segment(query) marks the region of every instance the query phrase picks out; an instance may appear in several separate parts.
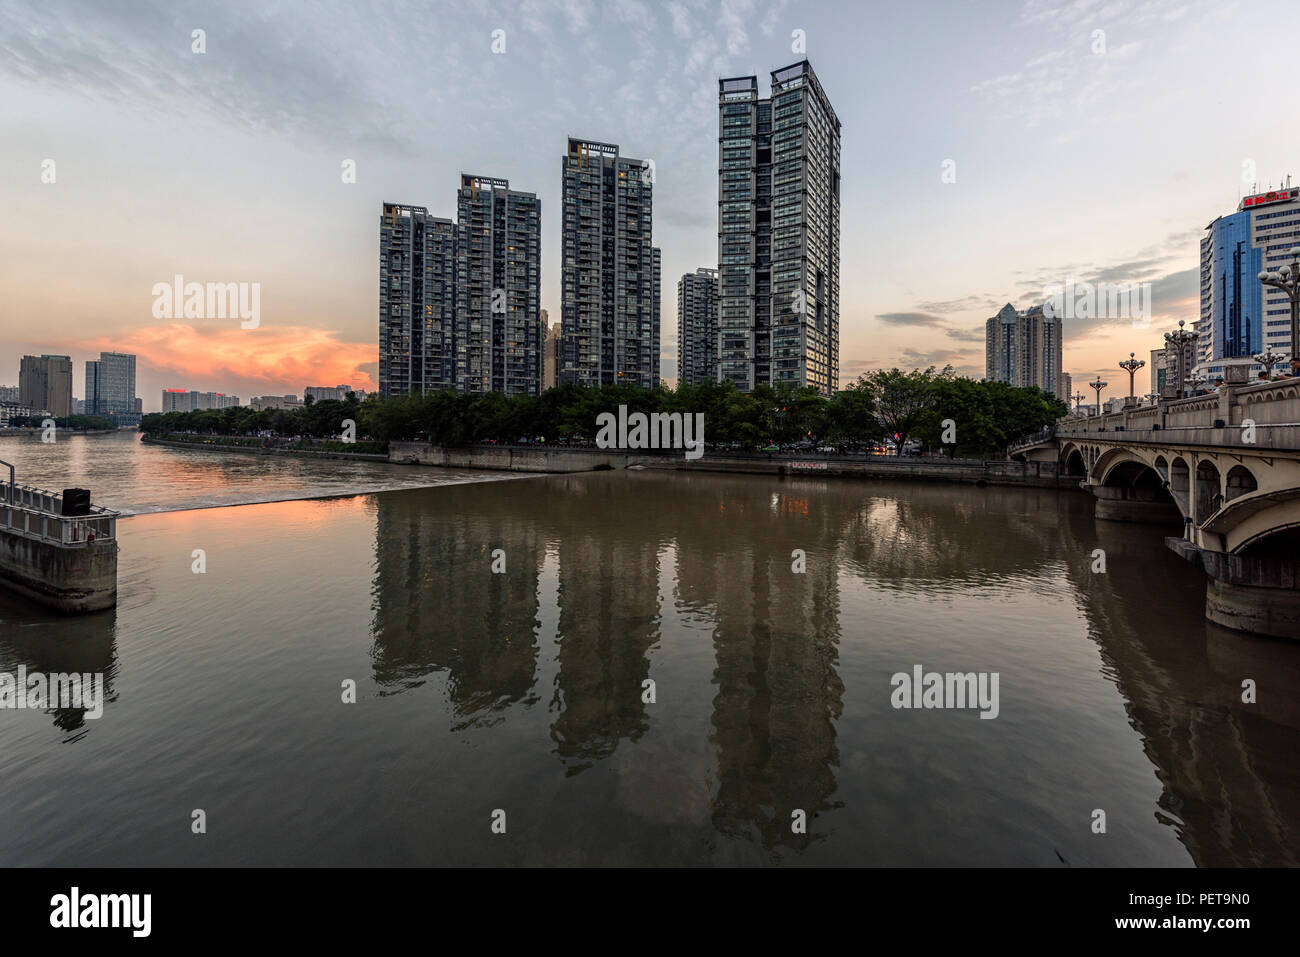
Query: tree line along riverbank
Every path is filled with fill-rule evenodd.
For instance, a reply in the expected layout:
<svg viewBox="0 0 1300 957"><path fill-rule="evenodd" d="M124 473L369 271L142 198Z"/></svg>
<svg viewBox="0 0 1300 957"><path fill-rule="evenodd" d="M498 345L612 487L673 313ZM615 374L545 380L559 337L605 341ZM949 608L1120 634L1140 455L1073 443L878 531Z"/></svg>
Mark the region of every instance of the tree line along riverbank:
<svg viewBox="0 0 1300 957"><path fill-rule="evenodd" d="M760 386L750 393L740 392L731 382L642 389L630 386L583 387L566 383L536 396L439 392L382 399L376 396L309 403L300 408L255 410L247 407L145 415L140 428L149 437L235 449L284 448L284 440L330 442L348 434L357 441L351 453L377 454L394 441L425 441L435 446L456 448L485 443L552 443L592 441L597 431L597 416L625 405L630 413L703 413L708 444L753 448L806 444L858 448L884 441L899 450L910 445L956 457L983 459L999 458L1010 440L1055 422L1068 411L1064 403L1048 392L956 376L951 368L904 371L896 369L872 371L829 398L810 388ZM302 446L301 451L340 451L333 448ZM206 441L215 438L236 440L225 444Z"/></svg>

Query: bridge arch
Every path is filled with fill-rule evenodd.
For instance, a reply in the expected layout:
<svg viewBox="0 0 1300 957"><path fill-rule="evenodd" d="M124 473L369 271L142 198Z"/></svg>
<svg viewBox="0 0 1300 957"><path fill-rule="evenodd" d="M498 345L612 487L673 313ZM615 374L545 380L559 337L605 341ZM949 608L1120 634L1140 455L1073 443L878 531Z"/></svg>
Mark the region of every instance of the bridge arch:
<svg viewBox="0 0 1300 957"><path fill-rule="evenodd" d="M1174 458L1170 464L1169 485L1169 490L1184 516L1189 516L1191 512L1190 501L1190 468L1187 461L1183 457L1179 456Z"/></svg>
<svg viewBox="0 0 1300 957"><path fill-rule="evenodd" d="M1258 482L1251 470L1243 465L1236 465L1230 469L1225 478L1224 498L1226 502L1258 490Z"/></svg>
<svg viewBox="0 0 1300 957"><path fill-rule="evenodd" d="M1218 510L1223 503L1222 480L1220 470L1209 459L1201 459L1197 465L1195 476L1195 506L1194 517L1198 522L1202 522Z"/></svg>
<svg viewBox="0 0 1300 957"><path fill-rule="evenodd" d="M1139 477L1143 470L1152 471L1151 462L1141 453L1132 449L1121 447L1110 447L1096 457L1090 470L1089 483L1098 486L1121 486L1132 485Z"/></svg>
<svg viewBox="0 0 1300 957"><path fill-rule="evenodd" d="M1294 559L1300 551L1300 487L1243 493L1231 499L1204 524L1202 531L1204 537L1213 536L1222 551L1232 554L1243 554L1266 558Z"/></svg>
<svg viewBox="0 0 1300 957"><path fill-rule="evenodd" d="M1060 469L1063 475L1083 479L1087 474L1087 465L1082 450L1071 443L1066 445L1062 450Z"/></svg>

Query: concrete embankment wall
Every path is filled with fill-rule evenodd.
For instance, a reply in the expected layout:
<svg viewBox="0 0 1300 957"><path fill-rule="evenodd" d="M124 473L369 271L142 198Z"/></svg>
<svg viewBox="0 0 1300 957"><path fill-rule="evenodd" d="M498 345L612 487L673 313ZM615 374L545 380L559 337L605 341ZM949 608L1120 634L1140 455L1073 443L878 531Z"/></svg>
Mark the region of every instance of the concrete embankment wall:
<svg viewBox="0 0 1300 957"><path fill-rule="evenodd" d="M383 453L349 453L273 447L268 448L199 443L154 438L148 435L143 435L141 441L147 444L212 452L239 452L264 455L274 455L326 459L358 460L367 461L386 462L390 461L390 456Z"/></svg>
<svg viewBox="0 0 1300 957"><path fill-rule="evenodd" d="M879 457L860 459L728 456L724 454L706 454L698 460L686 460L683 454L641 454L625 451L592 449L487 447L448 449L419 442L391 442L388 450L390 462L461 468L477 468L504 471L566 473L607 469L624 469L635 465L656 469L780 475L830 476L863 479L924 480L1054 488L1077 488L1078 479L1057 475L1056 462L1028 462Z"/></svg>
<svg viewBox="0 0 1300 957"><path fill-rule="evenodd" d="M112 540L70 547L65 547L0 529L0 585L52 609L66 613L91 612L113 607L116 602L118 543Z"/></svg>

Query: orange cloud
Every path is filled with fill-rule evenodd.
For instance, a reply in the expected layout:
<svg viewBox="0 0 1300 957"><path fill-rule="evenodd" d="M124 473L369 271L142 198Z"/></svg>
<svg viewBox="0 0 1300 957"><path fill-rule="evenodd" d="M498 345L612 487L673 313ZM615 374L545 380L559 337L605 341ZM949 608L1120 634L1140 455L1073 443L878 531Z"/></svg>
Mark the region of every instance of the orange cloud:
<svg viewBox="0 0 1300 957"><path fill-rule="evenodd" d="M80 349L126 352L138 355L138 379L148 369L149 377L170 380L177 387L220 390L245 395L297 393L306 385L349 384L368 391L376 390L377 346L340 341L335 333L303 326L263 326L245 331L236 321L226 325L195 326L182 323L168 323L76 343Z"/></svg>

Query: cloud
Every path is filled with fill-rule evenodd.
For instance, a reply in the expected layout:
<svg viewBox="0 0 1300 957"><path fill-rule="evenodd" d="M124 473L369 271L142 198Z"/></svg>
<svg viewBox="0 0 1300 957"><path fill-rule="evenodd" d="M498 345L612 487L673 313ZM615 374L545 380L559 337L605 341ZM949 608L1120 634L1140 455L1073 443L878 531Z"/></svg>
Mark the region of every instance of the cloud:
<svg viewBox="0 0 1300 957"><path fill-rule="evenodd" d="M975 369L968 364L969 355L966 351L940 349L927 351L905 348L899 354L902 366L908 368L925 368L931 366L942 368L947 365L951 365L955 368L968 369Z"/></svg>
<svg viewBox="0 0 1300 957"><path fill-rule="evenodd" d="M168 2L144 2L107 6L83 0L59 4L15 0L0 7L0 75L27 84L68 89L92 98L184 114L199 108L245 128L319 136L323 130L389 145L403 141L386 97L368 87L366 32L345 21L362 13L349 7L335 8L328 17L312 18L267 7L255 12L222 5L209 6L199 18ZM205 30L206 53L193 53L191 34L196 27Z"/></svg>
<svg viewBox="0 0 1300 957"><path fill-rule="evenodd" d="M997 311L1002 302L990 296L980 296L970 295L958 299L942 301L934 301L918 303L917 308L922 311L932 313L949 313L967 311L977 309Z"/></svg>
<svg viewBox="0 0 1300 957"><path fill-rule="evenodd" d="M877 314L875 318L880 321L893 325L934 327L943 325L945 320L940 317L921 312L895 312L891 313Z"/></svg>
<svg viewBox="0 0 1300 957"><path fill-rule="evenodd" d="M334 333L305 327L280 327L243 330L237 327L203 327L171 322L68 345L79 350L128 352L137 355L139 366L173 382L174 386L248 395L297 393L306 385L349 383L370 392L378 387L372 370L377 370L376 346L340 341Z"/></svg>
<svg viewBox="0 0 1300 957"><path fill-rule="evenodd" d="M950 329L946 330L947 337L958 342L975 343L982 344L986 342L986 331L982 328L977 329Z"/></svg>

